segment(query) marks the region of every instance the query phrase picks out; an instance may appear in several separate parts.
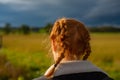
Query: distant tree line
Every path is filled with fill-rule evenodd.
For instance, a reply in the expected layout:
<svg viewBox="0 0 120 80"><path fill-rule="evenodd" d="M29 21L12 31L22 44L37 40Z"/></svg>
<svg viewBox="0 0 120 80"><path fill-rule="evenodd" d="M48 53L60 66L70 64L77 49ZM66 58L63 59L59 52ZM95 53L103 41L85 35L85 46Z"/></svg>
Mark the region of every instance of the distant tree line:
<svg viewBox="0 0 120 80"><path fill-rule="evenodd" d="M19 27L15 27L11 26L11 24L10 23L6 23L5 26L1 27L0 26L0 30L1 34L0 32L1 35L2 33L4 34L17 33L28 34L32 31L31 30L30 26L29 26L25 24L23 24Z"/></svg>
<svg viewBox="0 0 120 80"><path fill-rule="evenodd" d="M5 34L16 33L25 34L29 34L33 32L42 33L50 33L51 30L53 25L52 23L49 23L42 27L32 27L28 25L24 24L20 25L22 26L17 27L13 27L10 23L6 23L4 26L0 27L0 35L1 33ZM99 27L89 27L87 28L91 31L89 32L120 32L120 27L110 26L103 26Z"/></svg>
<svg viewBox="0 0 120 80"><path fill-rule="evenodd" d="M120 32L120 27L110 26L101 26L99 27L88 27L88 29L92 32Z"/></svg>
<svg viewBox="0 0 120 80"><path fill-rule="evenodd" d="M33 26L35 27L28 26L30 25L22 24L22 25L17 27L13 27L10 23L6 23L4 26L0 26L0 34L5 34L16 33L25 34L29 34L33 32L42 33L50 33L50 31L53 25L52 23L48 23L44 26L40 27Z"/></svg>

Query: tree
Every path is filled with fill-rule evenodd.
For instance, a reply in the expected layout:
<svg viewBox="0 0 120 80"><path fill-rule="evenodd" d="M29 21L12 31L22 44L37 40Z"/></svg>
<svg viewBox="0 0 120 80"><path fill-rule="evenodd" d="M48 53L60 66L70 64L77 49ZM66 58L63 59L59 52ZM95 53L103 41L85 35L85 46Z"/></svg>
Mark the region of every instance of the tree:
<svg viewBox="0 0 120 80"><path fill-rule="evenodd" d="M5 34L9 34L11 31L11 24L10 23L6 23L3 29Z"/></svg>
<svg viewBox="0 0 120 80"><path fill-rule="evenodd" d="M50 33L52 28L53 24L49 23L47 24L46 25L44 28L47 33Z"/></svg>
<svg viewBox="0 0 120 80"><path fill-rule="evenodd" d="M22 26L21 24L20 31L24 34L29 34L31 30L29 26L25 24L23 24Z"/></svg>

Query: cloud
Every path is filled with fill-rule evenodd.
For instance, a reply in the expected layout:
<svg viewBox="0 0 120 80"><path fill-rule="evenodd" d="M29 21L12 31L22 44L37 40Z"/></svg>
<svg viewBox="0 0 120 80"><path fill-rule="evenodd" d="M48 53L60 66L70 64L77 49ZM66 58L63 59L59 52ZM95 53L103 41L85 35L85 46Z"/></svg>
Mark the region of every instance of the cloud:
<svg viewBox="0 0 120 80"><path fill-rule="evenodd" d="M116 24L120 24L119 22L120 20L120 14L119 16L120 12L120 0L99 0L93 8L86 14L85 13L86 17L85 17L89 24L109 24L113 25Z"/></svg>
<svg viewBox="0 0 120 80"><path fill-rule="evenodd" d="M119 17L120 11L120 1L118 0L70 0L72 1L68 0L0 0L0 9L1 11L0 16L8 16L8 18L14 19L12 20L6 19L6 21L9 21L15 23L19 23L19 24L24 22L28 24L32 24L37 25L44 24L48 22L53 22L58 18L64 17L68 17L75 18L89 25L90 24L109 24L120 24L118 21L120 21L120 15ZM3 21L5 21L4 19ZM39 20L40 22L39 24Z"/></svg>
<svg viewBox="0 0 120 80"><path fill-rule="evenodd" d="M75 1L71 0L73 1L65 0L60 0L59 4L55 5L57 4L54 4L50 5L52 4L41 5L38 10L38 14L39 14L50 17L52 19L58 17L65 17L63 16L68 17L70 17L82 19L85 15L83 14L86 14L90 9L91 8L95 5L95 1L97 0L84 0L86 1L82 0L73 0Z"/></svg>
<svg viewBox="0 0 120 80"><path fill-rule="evenodd" d="M30 8L29 4L30 5L33 6L31 5L32 3L33 2L26 0L0 0L0 4L5 5L9 7L9 9L18 10L26 10Z"/></svg>
<svg viewBox="0 0 120 80"><path fill-rule="evenodd" d="M3 4L9 6L11 9L19 11L20 10L21 11L25 10L23 11L28 10L33 10L37 8L38 10L38 8L43 6L44 5L48 5L46 4L51 5L58 5L59 3L59 1L53 0L0 0L0 4Z"/></svg>
<svg viewBox="0 0 120 80"><path fill-rule="evenodd" d="M92 8L94 9L90 9L92 10L88 13L90 14L87 14L87 17L99 17L109 15L114 15L120 13L120 0L100 0L96 3L98 4L94 7Z"/></svg>
<svg viewBox="0 0 120 80"><path fill-rule="evenodd" d="M0 3L5 4L20 4L25 2L22 0L0 0Z"/></svg>

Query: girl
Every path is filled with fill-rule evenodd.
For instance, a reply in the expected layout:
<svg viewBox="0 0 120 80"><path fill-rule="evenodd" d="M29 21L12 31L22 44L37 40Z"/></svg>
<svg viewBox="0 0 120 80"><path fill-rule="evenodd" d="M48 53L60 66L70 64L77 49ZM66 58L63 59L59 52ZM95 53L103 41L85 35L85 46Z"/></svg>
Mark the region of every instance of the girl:
<svg viewBox="0 0 120 80"><path fill-rule="evenodd" d="M62 19L59 19L55 22L51 32L50 37L52 49L54 59L55 63L45 72L44 76L43 76L39 78L33 79L36 80L112 80L106 73L97 67L92 64L91 62L87 61L87 59L89 56L91 52L91 49L89 41L90 41L90 36L88 31L84 25L80 22L76 20L72 19L64 18L60 18Z"/></svg>

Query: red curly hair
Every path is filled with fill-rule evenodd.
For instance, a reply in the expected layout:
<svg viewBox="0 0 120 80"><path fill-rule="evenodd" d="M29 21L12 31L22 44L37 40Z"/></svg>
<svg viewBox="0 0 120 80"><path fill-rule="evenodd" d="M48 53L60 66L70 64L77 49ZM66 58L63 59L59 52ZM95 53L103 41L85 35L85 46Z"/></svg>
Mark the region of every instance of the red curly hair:
<svg viewBox="0 0 120 80"><path fill-rule="evenodd" d="M56 67L60 62L63 58L69 58L77 60L81 59L86 60L87 60L87 59L89 56L91 52L90 41L90 37L89 32L83 23L80 22L74 19L64 18L60 18L62 19L59 19L55 22L50 35L50 39L56 41L58 47L59 45L59 48L57 50L59 54L59 56L55 63L55 64L52 69L45 74L45 76L49 78L52 74L53 76L54 71Z"/></svg>

